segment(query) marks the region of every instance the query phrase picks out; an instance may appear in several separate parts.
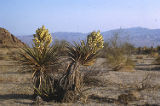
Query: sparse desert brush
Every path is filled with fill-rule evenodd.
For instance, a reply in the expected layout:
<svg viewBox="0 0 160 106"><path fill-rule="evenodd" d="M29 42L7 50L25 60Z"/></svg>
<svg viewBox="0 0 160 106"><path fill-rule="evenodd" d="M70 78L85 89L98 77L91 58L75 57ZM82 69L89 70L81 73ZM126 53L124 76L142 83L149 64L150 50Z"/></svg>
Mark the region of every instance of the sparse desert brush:
<svg viewBox="0 0 160 106"><path fill-rule="evenodd" d="M158 52L157 52L152 56L155 57L155 61L152 63L157 64L159 65L160 63L160 57ZM158 45L158 47L159 47L159 46ZM159 50L159 49L158 48L158 50Z"/></svg>
<svg viewBox="0 0 160 106"><path fill-rule="evenodd" d="M54 78L51 71L52 71L56 70L59 64L58 61L58 50L56 46L50 46L52 39L51 35L47 29L43 26L42 27L37 29L36 32L37 33L33 35L34 37L33 41L34 43L32 46L32 48L28 47L22 48L22 50L19 54L19 59L23 66L25 66L30 70L33 72L32 76L34 88L34 92L35 94L40 96L44 99L48 99L49 97L53 95L54 91L54 85L53 87L54 82ZM54 70L50 70L50 66L54 67Z"/></svg>
<svg viewBox="0 0 160 106"><path fill-rule="evenodd" d="M54 40L53 45L58 47L58 52L59 52L61 56L66 56L66 45L68 45L68 42L65 40L56 40L58 39Z"/></svg>
<svg viewBox="0 0 160 106"><path fill-rule="evenodd" d="M140 56L136 56L136 59L143 59L144 58L143 55L138 55Z"/></svg>
<svg viewBox="0 0 160 106"><path fill-rule="evenodd" d="M125 94L122 94L118 96L118 100L121 104L122 103L126 105L130 103L128 102L136 101L140 100L140 96L141 96L139 92L137 91L131 91Z"/></svg>
<svg viewBox="0 0 160 106"><path fill-rule="evenodd" d="M129 43L125 43L121 42L119 36L118 38L118 34L116 34L107 42L106 42L104 50L105 50L105 52L106 56L105 54L106 62L107 66L108 66L114 70L116 71L122 69L120 68L129 67L134 67L134 63L130 57L131 56L131 52L132 48L129 47L131 46L125 45Z"/></svg>
<svg viewBox="0 0 160 106"><path fill-rule="evenodd" d="M105 84L105 81L102 80L98 77L97 76L99 72L99 70L94 71L96 70L89 70L84 74L83 81L84 85L87 86L97 86L95 87L103 86L104 88Z"/></svg>
<svg viewBox="0 0 160 106"><path fill-rule="evenodd" d="M97 55L99 50L102 48L103 48L103 37L100 33L99 31L97 32L92 32L92 33L88 35L87 40L86 42L82 40L80 43L69 44L67 47L68 51L67 50L68 58L71 61L67 69L66 68L66 73L64 74L60 80L60 85L62 88L64 92L63 96L64 96L62 101L65 102L73 102L74 100L69 98L71 95L71 98L76 98L75 96L81 93L81 87L83 86L82 77L80 72L79 69L81 65L85 66L89 66L93 64L96 60Z"/></svg>
<svg viewBox="0 0 160 106"><path fill-rule="evenodd" d="M156 58L160 55L159 54L158 52L152 52L151 55L151 57Z"/></svg>
<svg viewBox="0 0 160 106"><path fill-rule="evenodd" d="M129 71L133 71L134 66L135 68L135 63L131 58L127 57L126 56L126 60L123 67L121 67L125 69L123 70Z"/></svg>
<svg viewBox="0 0 160 106"><path fill-rule="evenodd" d="M159 65L160 63L160 56L158 56L153 63Z"/></svg>

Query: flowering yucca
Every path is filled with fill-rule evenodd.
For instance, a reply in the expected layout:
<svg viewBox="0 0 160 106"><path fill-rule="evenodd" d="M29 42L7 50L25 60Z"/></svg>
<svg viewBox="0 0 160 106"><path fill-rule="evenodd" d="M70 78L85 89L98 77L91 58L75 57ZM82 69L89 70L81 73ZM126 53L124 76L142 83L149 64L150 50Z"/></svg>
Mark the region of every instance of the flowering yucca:
<svg viewBox="0 0 160 106"><path fill-rule="evenodd" d="M100 31L96 32L95 31L93 32L89 35L87 37L87 43L90 48L94 54L95 53L98 51L98 50L103 48L103 42L104 44L103 37L100 33Z"/></svg>
<svg viewBox="0 0 160 106"><path fill-rule="evenodd" d="M36 32L36 34L34 34L34 40L33 38L34 46L32 46L41 50L43 50L46 46L46 48L49 47L52 41L52 37L48 30L49 29L45 29L45 26L41 26L43 27L37 29Z"/></svg>
<svg viewBox="0 0 160 106"><path fill-rule="evenodd" d="M59 47L55 46L50 47L51 41L52 43L52 39L51 35L47 29L43 26L42 27L37 29L36 32L37 33L32 36L34 37L33 42L32 48L28 47L24 48L21 49L23 50L20 54L20 59L19 59L23 66L27 66L27 70L28 69L33 71L32 78L33 78L34 92L35 94L40 96L43 98L48 98L54 94L54 90L53 86L54 82L53 74L51 69L57 70L57 67L59 67L58 58L58 48Z"/></svg>
<svg viewBox="0 0 160 106"><path fill-rule="evenodd" d="M60 80L60 84L64 90L65 92L65 94L63 95L69 95L69 96L65 96L63 98L65 102L71 101L73 100L68 100L72 97L70 97L71 94L72 96L80 95L78 94L81 92L81 88L83 84L81 73L79 70L81 65L85 66L89 66L94 64L96 60L98 52L102 47L103 49L103 37L100 33L99 31L97 32L93 32L87 36L87 42L83 41L83 40L79 43L75 43L67 46L68 52L67 50L68 57L71 61L71 62L68 67L65 74L64 74ZM70 95L68 93L69 93L72 92ZM77 97L73 97L72 98L76 98ZM73 92L74 95L72 95Z"/></svg>

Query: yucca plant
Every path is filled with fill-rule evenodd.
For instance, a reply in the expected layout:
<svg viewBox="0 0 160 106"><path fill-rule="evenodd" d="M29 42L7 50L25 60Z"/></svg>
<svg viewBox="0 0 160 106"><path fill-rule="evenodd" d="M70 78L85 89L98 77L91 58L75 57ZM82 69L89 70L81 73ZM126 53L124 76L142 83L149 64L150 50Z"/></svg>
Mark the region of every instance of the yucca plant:
<svg viewBox="0 0 160 106"><path fill-rule="evenodd" d="M74 100L76 98L72 96L74 95L75 96L79 93L81 92L82 82L82 77L80 71L79 73L79 69L81 65L85 66L89 66L93 64L95 62L98 52L102 47L103 49L103 37L100 33L99 31L97 32L93 32L87 36L87 42L83 41L83 40L79 43L69 44L67 47L68 58L69 58L71 62L69 64L65 74L61 78L59 83L63 90L64 91L62 96L63 96L64 103L65 102L70 102ZM69 96L71 96L72 100L70 100Z"/></svg>
<svg viewBox="0 0 160 106"><path fill-rule="evenodd" d="M19 59L23 66L25 66L33 72L32 76L34 89L34 94L38 95L44 99L50 99L50 96L53 96L54 92L54 78L52 72L53 71L57 69L59 64L58 61L58 47L52 46L50 46L52 39L51 35L47 29L43 26L42 27L37 29L35 34L34 35L33 43L32 48L26 46L26 47L21 49L23 50L19 53L20 55Z"/></svg>

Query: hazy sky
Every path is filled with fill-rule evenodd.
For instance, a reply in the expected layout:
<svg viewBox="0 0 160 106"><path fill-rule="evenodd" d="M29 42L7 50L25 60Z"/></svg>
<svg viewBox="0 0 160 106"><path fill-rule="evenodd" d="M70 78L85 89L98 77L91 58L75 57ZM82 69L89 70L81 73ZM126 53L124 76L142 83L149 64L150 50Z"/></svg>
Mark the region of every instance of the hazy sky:
<svg viewBox="0 0 160 106"><path fill-rule="evenodd" d="M56 32L60 31L71 32L90 32L94 30L98 30L105 31L112 29L118 28L123 27L121 28L135 27L139 26L149 28L160 28L160 0L0 0L0 27L6 28L8 30L12 33L16 35L27 35L35 33L35 30L42 25L44 25L48 28L50 32Z"/></svg>

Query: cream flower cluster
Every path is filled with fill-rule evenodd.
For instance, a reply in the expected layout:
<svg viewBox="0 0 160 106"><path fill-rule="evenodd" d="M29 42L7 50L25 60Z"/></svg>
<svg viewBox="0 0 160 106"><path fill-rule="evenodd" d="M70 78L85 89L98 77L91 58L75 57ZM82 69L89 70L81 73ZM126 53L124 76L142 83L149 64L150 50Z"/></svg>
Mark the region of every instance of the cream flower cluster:
<svg viewBox="0 0 160 106"><path fill-rule="evenodd" d="M47 47L45 48L49 47L52 41L52 37L47 28L46 30L44 26L42 26L42 27L37 29L36 32L36 34L34 34L34 40L33 38L34 46L34 47L42 49L45 47Z"/></svg>
<svg viewBox="0 0 160 106"><path fill-rule="evenodd" d="M92 49L93 53L97 52L97 51L105 46L103 46L104 40L103 42L103 37L100 33L100 31L96 32L95 31L93 32L89 35L87 37L87 42L88 46Z"/></svg>

